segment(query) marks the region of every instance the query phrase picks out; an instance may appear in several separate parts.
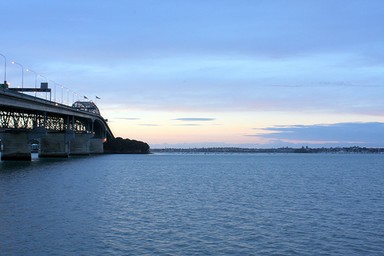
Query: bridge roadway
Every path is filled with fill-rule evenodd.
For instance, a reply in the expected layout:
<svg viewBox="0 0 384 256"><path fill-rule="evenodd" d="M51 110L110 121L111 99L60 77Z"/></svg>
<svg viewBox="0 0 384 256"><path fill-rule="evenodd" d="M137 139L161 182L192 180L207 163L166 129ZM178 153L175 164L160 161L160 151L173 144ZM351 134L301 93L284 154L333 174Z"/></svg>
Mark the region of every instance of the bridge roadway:
<svg viewBox="0 0 384 256"><path fill-rule="evenodd" d="M70 155L85 155L103 152L103 143L109 138L113 138L113 134L108 125L106 120L101 116L98 109L94 103L90 102L76 102L72 107L7 89L0 89L0 136L2 152L1 155L1 160L31 160L31 143L39 143L39 157L67 157Z"/></svg>

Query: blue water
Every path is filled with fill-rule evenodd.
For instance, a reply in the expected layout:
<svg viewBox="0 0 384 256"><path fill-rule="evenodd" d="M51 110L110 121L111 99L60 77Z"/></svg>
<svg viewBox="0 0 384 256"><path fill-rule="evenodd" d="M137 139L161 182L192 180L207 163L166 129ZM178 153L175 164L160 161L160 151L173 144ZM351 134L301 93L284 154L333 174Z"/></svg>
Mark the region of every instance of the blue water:
<svg viewBox="0 0 384 256"><path fill-rule="evenodd" d="M342 154L215 154L200 155L154 154L150 155L107 155L59 160L34 158L32 162L0 162L0 255L384 255L384 155Z"/></svg>

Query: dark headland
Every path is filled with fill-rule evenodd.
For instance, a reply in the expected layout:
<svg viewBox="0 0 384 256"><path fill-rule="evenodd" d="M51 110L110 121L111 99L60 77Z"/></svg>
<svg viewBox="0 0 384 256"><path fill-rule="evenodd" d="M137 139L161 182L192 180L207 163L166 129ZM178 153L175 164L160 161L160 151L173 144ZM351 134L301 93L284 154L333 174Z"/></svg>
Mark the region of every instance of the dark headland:
<svg viewBox="0 0 384 256"><path fill-rule="evenodd" d="M128 139L124 139L120 137L115 138L111 139L104 143L104 153L109 154L146 154L150 153L150 148L148 144L144 142L135 140Z"/></svg>

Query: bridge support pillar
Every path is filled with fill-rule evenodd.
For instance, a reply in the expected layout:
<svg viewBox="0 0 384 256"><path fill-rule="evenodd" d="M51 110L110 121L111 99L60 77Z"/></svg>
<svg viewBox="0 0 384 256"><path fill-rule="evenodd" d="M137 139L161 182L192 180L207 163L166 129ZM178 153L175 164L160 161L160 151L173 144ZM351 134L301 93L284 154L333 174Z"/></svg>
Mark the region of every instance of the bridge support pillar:
<svg viewBox="0 0 384 256"><path fill-rule="evenodd" d="M90 153L90 143L91 137L92 135L88 133L76 133L74 137L70 142L70 155L89 155Z"/></svg>
<svg viewBox="0 0 384 256"><path fill-rule="evenodd" d="M66 133L48 133L46 136L40 139L40 142L39 157L61 157L65 158L68 157L69 153L69 147L67 138Z"/></svg>
<svg viewBox="0 0 384 256"><path fill-rule="evenodd" d="M103 151L103 147L104 139L100 138L92 138L90 141L90 153L93 154L101 154L105 151Z"/></svg>
<svg viewBox="0 0 384 256"><path fill-rule="evenodd" d="M1 139L3 147L3 150L1 156L1 160L23 160L30 161L31 159L31 145L29 144L29 140L28 135L25 131L23 132L14 131L11 131L7 132L3 132L1 135Z"/></svg>

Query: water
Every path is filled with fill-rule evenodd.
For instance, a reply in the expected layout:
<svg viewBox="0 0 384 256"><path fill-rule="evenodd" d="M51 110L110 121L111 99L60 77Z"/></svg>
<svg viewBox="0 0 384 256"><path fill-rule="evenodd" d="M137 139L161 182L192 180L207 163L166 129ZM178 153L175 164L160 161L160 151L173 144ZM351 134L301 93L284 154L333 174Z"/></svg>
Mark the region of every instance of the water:
<svg viewBox="0 0 384 256"><path fill-rule="evenodd" d="M60 160L34 158L32 162L0 162L0 255L384 255L384 155L302 154L217 154L199 155L155 154L151 155L108 155Z"/></svg>

